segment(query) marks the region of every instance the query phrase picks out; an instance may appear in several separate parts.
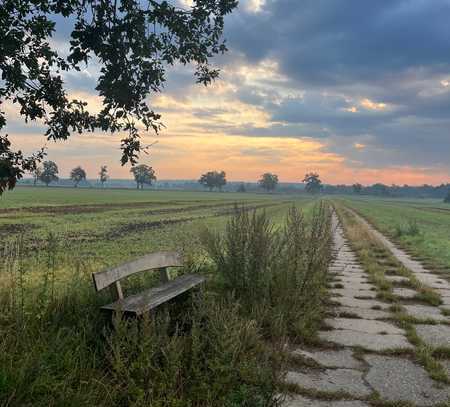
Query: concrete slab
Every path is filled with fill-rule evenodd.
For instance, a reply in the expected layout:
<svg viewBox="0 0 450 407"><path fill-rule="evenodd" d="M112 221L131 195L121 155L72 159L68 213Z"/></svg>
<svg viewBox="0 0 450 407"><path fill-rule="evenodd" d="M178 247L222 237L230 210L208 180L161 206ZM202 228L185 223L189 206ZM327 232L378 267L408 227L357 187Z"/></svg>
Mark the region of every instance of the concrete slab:
<svg viewBox="0 0 450 407"><path fill-rule="evenodd" d="M366 355L364 358L370 366L369 371L365 378L368 384L379 393L382 399L391 402L409 402L421 406L430 406L439 403L445 403L450 397L450 387L447 386L443 389L437 387L437 383L433 381L422 367L408 360L395 357L372 355Z"/></svg>
<svg viewBox="0 0 450 407"><path fill-rule="evenodd" d="M370 309L381 309L379 310L387 309L389 308L389 304L383 303L379 301L373 300L363 300L351 298L341 297L336 297L334 300L340 304L341 306L361 308Z"/></svg>
<svg viewBox="0 0 450 407"><path fill-rule="evenodd" d="M377 293L373 290L367 290L347 289L348 288L339 289L335 288L330 290L330 293L336 295L343 297L351 298L360 297L364 297L373 299L376 298Z"/></svg>
<svg viewBox="0 0 450 407"><path fill-rule="evenodd" d="M370 334L361 332L355 333L355 331L349 330L334 330L330 331L319 332L320 339L340 345L354 347L361 347L368 350L375 351L382 351L396 349L413 349L413 347L403 335L392 335Z"/></svg>
<svg viewBox="0 0 450 407"><path fill-rule="evenodd" d="M334 309L333 312L338 316L342 315L344 318L346 314L347 315L354 315L362 319L371 319L369 320L385 319L391 317L390 313L385 311L368 309L355 307L350 307L342 306Z"/></svg>
<svg viewBox="0 0 450 407"><path fill-rule="evenodd" d="M297 372L291 371L286 374L286 382L296 384L305 389L316 390L324 392L345 392L356 397L364 397L370 395L372 391L365 383L363 379L363 372L351 369L327 369L323 371L315 369L310 369L304 372Z"/></svg>
<svg viewBox="0 0 450 407"><path fill-rule="evenodd" d="M427 345L434 347L450 347L450 326L446 325L416 325L415 328L418 335Z"/></svg>
<svg viewBox="0 0 450 407"><path fill-rule="evenodd" d="M440 308L426 305L413 304L415 305L402 305L406 310L408 314L419 319L432 319L438 321L446 321L450 319L442 314Z"/></svg>
<svg viewBox="0 0 450 407"><path fill-rule="evenodd" d="M335 368L362 369L365 365L360 361L353 357L353 351L349 349L335 350L305 351L307 350L298 349L291 352L295 355L298 355L306 359L310 359L324 367Z"/></svg>
<svg viewBox="0 0 450 407"><path fill-rule="evenodd" d="M401 299L412 299L418 295L418 292L412 289L404 288L394 288L393 290L393 294Z"/></svg>
<svg viewBox="0 0 450 407"><path fill-rule="evenodd" d="M351 401L343 400L339 401L335 400L331 401L315 400L298 395L293 396L289 396L282 402L281 407L369 407L369 404L359 401Z"/></svg>
<svg viewBox="0 0 450 407"><path fill-rule="evenodd" d="M406 277L401 276L397 276L385 275L385 279L393 283L408 283L409 281L410 280Z"/></svg>
<svg viewBox="0 0 450 407"><path fill-rule="evenodd" d="M335 329L340 329L353 331L365 333L370 334L383 334L400 335L404 335L405 331L389 323L381 321L360 319L341 318L337 318L331 319L329 318L324 321L326 325L333 327Z"/></svg>

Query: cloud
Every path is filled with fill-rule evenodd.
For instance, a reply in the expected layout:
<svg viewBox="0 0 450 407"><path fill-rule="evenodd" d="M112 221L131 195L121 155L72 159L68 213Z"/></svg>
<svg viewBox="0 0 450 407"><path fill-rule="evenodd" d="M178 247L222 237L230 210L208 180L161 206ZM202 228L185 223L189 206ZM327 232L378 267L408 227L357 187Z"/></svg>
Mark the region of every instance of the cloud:
<svg viewBox="0 0 450 407"><path fill-rule="evenodd" d="M189 65L168 67L167 82L162 94L153 95L149 100L153 108L161 114L166 127L157 139L153 133L144 134L145 142L158 141L148 158L168 178L196 176L197 172L218 167L225 169L236 179L251 179L258 176L263 168L278 173L286 180L296 180L305 172L311 170L321 171L329 182L446 182L450 176L450 27L448 20L450 4L449 0L346 0L344 4L334 0L244 0L237 11L226 18L226 35L229 52L212 60L221 68L221 78L208 88L194 84L194 68ZM81 161L83 148L90 149L85 156L106 158L105 152L118 160L119 151L113 138L94 135L57 145L52 151L72 165L71 155ZM85 98L97 110L102 102L93 94L99 66L95 62L80 72L65 74L64 78L73 94ZM33 127L21 125L19 120L12 119L7 130L15 131L20 145L29 147L32 136ZM57 28L62 28L54 40L57 48L65 52L69 23L59 18ZM111 160L107 164L121 175L125 173ZM180 6L188 7L193 3L189 0L178 0ZM43 130L35 126L36 135Z"/></svg>

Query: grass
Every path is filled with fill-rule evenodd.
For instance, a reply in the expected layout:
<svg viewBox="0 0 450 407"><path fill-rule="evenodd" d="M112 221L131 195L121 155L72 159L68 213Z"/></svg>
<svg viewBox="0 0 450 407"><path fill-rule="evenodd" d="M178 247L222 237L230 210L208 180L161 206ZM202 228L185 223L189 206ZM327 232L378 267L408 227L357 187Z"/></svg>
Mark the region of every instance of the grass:
<svg viewBox="0 0 450 407"><path fill-rule="evenodd" d="M76 252L78 257L93 263L100 269L148 252L165 248L174 249L181 243L193 241L193 245L197 245L199 232L205 225L213 227L223 228L233 206L237 203L253 208L264 208L272 217L280 219L293 202L276 196L249 194L205 193L146 191L122 190L99 190L52 188L19 188L0 197L0 244L23 235L28 250L39 251L45 246L49 233L54 233L60 243L60 250L72 253ZM298 200L295 205L307 207L310 201Z"/></svg>
<svg viewBox="0 0 450 407"><path fill-rule="evenodd" d="M0 208L15 208L49 206L60 205L94 205L140 203L152 203L156 204L170 202L174 203L181 202L194 202L217 201L228 200L237 201L254 199L259 200L269 200L278 199L276 195L271 194L241 193L201 192L181 191L145 190L123 189L74 188L58 187L46 187L42 186L34 187L17 186L14 190L5 192L0 198Z"/></svg>
<svg viewBox="0 0 450 407"><path fill-rule="evenodd" d="M415 200L366 198L362 199L346 199L345 204L357 210L381 231L410 252L413 256L419 259L429 267L439 271L450 278L449 272L450 268L450 206L439 201L428 199Z"/></svg>
<svg viewBox="0 0 450 407"><path fill-rule="evenodd" d="M287 341L305 341L314 336L322 315L320 303L326 282L323 277L327 262L329 232L325 212L315 212L311 201L286 201L278 197L240 196L241 211L235 214L232 194L195 194L195 199L190 200L180 193L171 199L152 191L153 196L123 195L112 205L106 204L113 192L124 195L125 191L69 191L80 196L67 198L63 190L36 188L33 203L21 202L34 188L17 189L0 211L0 235L3 246L0 269L0 405L69 406L141 406L148 405L164 407L194 406L255 407L272 406L286 364L285 345ZM142 320L110 319L99 311L99 306L110 301L109 293L95 294L90 273L150 251L181 247L189 261L184 271L199 272L209 275L208 284L200 293L165 306L156 314ZM240 257L241 267L231 268L229 260L224 268L204 249L200 237L206 228L221 241L233 239L244 231L252 241L253 252L244 245ZM249 284L240 291L228 289L226 278L241 271L244 260L248 262L248 277L259 278L259 284ZM156 280L152 273L144 273L126 281L124 292L129 294L154 284ZM22 225L19 233L1 233L12 225ZM280 254L276 259L264 244L264 240ZM230 259L237 254L228 250L222 254ZM256 286L260 295L248 296ZM99 196L104 193L109 196L108 200ZM286 274L277 272L281 266Z"/></svg>
<svg viewBox="0 0 450 407"><path fill-rule="evenodd" d="M415 346L414 357L428 372L433 379L448 384L450 380L436 358L435 350L427 346L416 333L414 325L419 320L406 314L401 304L392 291L392 283L385 278L386 271L394 267L400 274L409 278L412 286L420 290L419 294L416 299L426 302L432 305L438 305L440 301L439 297L432 291L422 287L408 270L404 269L400 264L370 232L365 225L358 221L352 213L343 207L338 206L338 212L349 240L364 268L368 273L369 279L377 288L378 292L377 297L392 304L389 309L393 314L392 321L405 330L408 341Z"/></svg>

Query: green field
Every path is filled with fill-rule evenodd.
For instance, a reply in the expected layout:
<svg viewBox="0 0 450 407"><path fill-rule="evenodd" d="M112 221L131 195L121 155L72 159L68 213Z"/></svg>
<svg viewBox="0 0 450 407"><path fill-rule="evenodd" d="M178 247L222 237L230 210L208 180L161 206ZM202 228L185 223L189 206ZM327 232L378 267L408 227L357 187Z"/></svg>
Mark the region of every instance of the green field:
<svg viewBox="0 0 450 407"><path fill-rule="evenodd" d="M0 405L67 406L207 406L270 406L275 395L284 357L282 352L287 336L296 341L314 341L323 314L326 269L329 259L330 226L324 213L314 214L315 199L269 194L250 194L47 188L20 187L0 197L0 306ZM208 276L208 283L199 296L193 296L164 307L147 320L115 320L112 327L110 318L98 308L112 301L110 291L95 293L91 273L150 252L171 249L184 251L187 265L179 272L198 272ZM158 273L141 273L125 280L122 286L126 295L158 284ZM320 234L318 239L308 237L309 233ZM207 249L218 238L216 249ZM301 209L304 217L292 209ZM170 270L173 278L178 272Z"/></svg>
<svg viewBox="0 0 450 407"><path fill-rule="evenodd" d="M383 277L396 261L344 207L352 208L430 267L443 272L450 267L450 208L438 201L426 200L337 197L316 198L275 194L184 192L19 187L0 197L0 307L0 405L66 406L247 407L276 407L275 395L286 390L280 382L288 367L304 363L287 352L292 346L322 346L318 334L331 303L329 295L332 227L329 204L334 204L343 220L347 235L379 290L377 296L389 302L396 301L392 285ZM100 311L100 306L113 301L110 291L95 293L91 273L158 250L181 250L186 260L184 268L170 271L171 277L188 272L207 276L207 283L196 294L172 301L141 319L112 318ZM125 296L159 284L158 273L144 272L121 282ZM429 350L420 346L415 356L435 378L444 382L447 378ZM417 285L420 295L416 300L433 306L440 301L438 295L425 287ZM413 333L412 329L398 312L398 321Z"/></svg>
<svg viewBox="0 0 450 407"><path fill-rule="evenodd" d="M446 204L441 201L429 199L384 199L372 198L350 199L346 198L343 203L355 209L373 224L382 232L388 235L394 240L428 265L444 272L450 268L450 205Z"/></svg>
<svg viewBox="0 0 450 407"><path fill-rule="evenodd" d="M199 230L205 226L221 227L236 204L254 208L264 208L273 216L282 215L294 200L271 195L255 194L211 193L151 191L48 188L18 188L0 197L0 243L19 237L25 239L25 247L30 247L34 250L44 247L50 233L55 234L63 251L77 254L78 258L91 261L98 267L114 264L147 252L159 249L172 249L188 243L192 243ZM297 205L306 201L296 200Z"/></svg>

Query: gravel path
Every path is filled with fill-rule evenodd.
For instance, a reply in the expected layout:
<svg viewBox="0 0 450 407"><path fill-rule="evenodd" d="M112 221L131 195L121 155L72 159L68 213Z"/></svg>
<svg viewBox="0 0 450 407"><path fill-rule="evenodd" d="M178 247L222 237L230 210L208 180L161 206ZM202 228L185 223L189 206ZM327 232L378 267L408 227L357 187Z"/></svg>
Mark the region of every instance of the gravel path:
<svg viewBox="0 0 450 407"><path fill-rule="evenodd" d="M359 263L357 257L348 244L335 213L333 217L334 235L334 260L328 272L334 277L330 291L334 305L330 311L330 316L325 321L327 328L319 333L321 344L316 348L293 349L292 355L305 361L304 367L293 367L286 376L286 382L296 389L296 395L289 395L284 402L283 407L317 406L356 407L370 406L382 402L392 405L403 402L413 406L450 406L450 386L431 379L427 371L420 365L414 361L414 347L407 339L406 332L393 322L389 304L377 299L377 288L369 282L368 275ZM450 327L444 323L432 325L417 325L417 334L432 346L449 345ZM416 267L405 254L396 249L395 253L418 273L428 275L431 281L433 276L421 267ZM400 301L405 300L411 306L424 306L411 302L411 292L398 290L395 294ZM436 315L443 315L438 307L428 307L435 311ZM410 309L411 314L422 313L426 311Z"/></svg>

